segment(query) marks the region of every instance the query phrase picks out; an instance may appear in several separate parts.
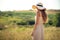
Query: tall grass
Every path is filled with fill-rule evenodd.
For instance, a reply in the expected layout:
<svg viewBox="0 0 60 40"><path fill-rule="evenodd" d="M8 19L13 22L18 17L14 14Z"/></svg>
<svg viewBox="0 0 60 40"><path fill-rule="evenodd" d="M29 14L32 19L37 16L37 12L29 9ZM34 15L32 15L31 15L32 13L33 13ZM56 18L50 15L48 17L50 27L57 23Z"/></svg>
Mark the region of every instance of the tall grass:
<svg viewBox="0 0 60 40"><path fill-rule="evenodd" d="M11 28L13 27L3 30L0 30L0 40L32 40L31 32L32 32L33 27L17 27L13 28L15 27ZM44 30L44 40L60 40L60 28L52 27L45 27Z"/></svg>

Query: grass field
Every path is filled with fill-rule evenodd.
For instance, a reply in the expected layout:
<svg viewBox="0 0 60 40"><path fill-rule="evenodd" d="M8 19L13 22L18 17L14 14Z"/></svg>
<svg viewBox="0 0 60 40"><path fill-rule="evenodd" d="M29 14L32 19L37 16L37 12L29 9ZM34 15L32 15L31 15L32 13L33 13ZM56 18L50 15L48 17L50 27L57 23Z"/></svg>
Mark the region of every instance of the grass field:
<svg viewBox="0 0 60 40"><path fill-rule="evenodd" d="M34 17L35 16L35 12L32 11L13 11L12 13L11 11L2 12L0 11L0 40L32 40L32 36L31 37L32 29L33 29L33 26L31 24L34 24L34 20L35 20ZM57 15L55 15L60 13L60 10L59 11L56 11L56 10L55 11L47 11L48 17L50 21L49 21L49 23L47 24L47 27L44 28L44 40L60 40L60 28L59 27L55 27L56 26L57 21L60 22L60 21L58 21L58 20L60 20L59 18L60 18L60 14L58 18L58 20L57 20L57 18L56 18ZM21 26L21 24L25 26ZM51 25L48 24L51 24ZM54 25L52 26L52 25ZM60 24L59 25L60 25ZM45 25L46 26L46 25ZM49 27L50 26L50 27ZM53 27L54 26L54 27Z"/></svg>
<svg viewBox="0 0 60 40"><path fill-rule="evenodd" d="M0 40L32 40L31 34L33 27L10 27L10 28L2 30L0 30ZM44 30L44 40L60 40L60 28L52 27L45 27Z"/></svg>

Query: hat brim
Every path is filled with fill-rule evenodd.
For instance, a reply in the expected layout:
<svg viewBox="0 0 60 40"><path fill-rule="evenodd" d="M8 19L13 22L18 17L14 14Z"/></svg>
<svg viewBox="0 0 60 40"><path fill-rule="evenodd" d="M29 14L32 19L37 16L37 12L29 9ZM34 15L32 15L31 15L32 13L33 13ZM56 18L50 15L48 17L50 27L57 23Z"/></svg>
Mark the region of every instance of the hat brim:
<svg viewBox="0 0 60 40"><path fill-rule="evenodd" d="M38 6L36 7L39 9L46 9L44 7Z"/></svg>
<svg viewBox="0 0 60 40"><path fill-rule="evenodd" d="M33 10L42 9L46 9L44 7L38 6L33 5L32 8Z"/></svg>
<svg viewBox="0 0 60 40"><path fill-rule="evenodd" d="M32 8L33 9L37 9L37 6L33 5Z"/></svg>

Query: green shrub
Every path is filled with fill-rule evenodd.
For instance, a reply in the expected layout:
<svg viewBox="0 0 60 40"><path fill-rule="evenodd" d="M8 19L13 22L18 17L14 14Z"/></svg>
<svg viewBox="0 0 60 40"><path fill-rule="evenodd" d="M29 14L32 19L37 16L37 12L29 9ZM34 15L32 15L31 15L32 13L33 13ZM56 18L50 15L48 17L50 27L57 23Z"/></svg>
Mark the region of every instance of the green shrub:
<svg viewBox="0 0 60 40"><path fill-rule="evenodd" d="M29 20L31 21L28 21L29 26L30 25L34 25L35 21L33 20Z"/></svg>
<svg viewBox="0 0 60 40"><path fill-rule="evenodd" d="M48 19L49 17L48 23L45 25L56 26L57 22L58 22L56 14L48 14Z"/></svg>
<svg viewBox="0 0 60 40"><path fill-rule="evenodd" d="M60 13L58 13L56 14L57 18L57 22L58 21L56 25L58 27L60 27Z"/></svg>
<svg viewBox="0 0 60 40"><path fill-rule="evenodd" d="M23 21L19 22L18 21L17 25L27 25L27 22Z"/></svg>

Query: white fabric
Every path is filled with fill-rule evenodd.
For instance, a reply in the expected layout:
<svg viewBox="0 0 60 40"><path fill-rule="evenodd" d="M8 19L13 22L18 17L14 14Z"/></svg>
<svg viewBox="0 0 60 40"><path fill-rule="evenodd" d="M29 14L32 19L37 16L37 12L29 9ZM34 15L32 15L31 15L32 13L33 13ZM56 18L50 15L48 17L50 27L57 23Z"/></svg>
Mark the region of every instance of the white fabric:
<svg viewBox="0 0 60 40"><path fill-rule="evenodd" d="M40 9L45 9L45 7L37 6L39 10Z"/></svg>

